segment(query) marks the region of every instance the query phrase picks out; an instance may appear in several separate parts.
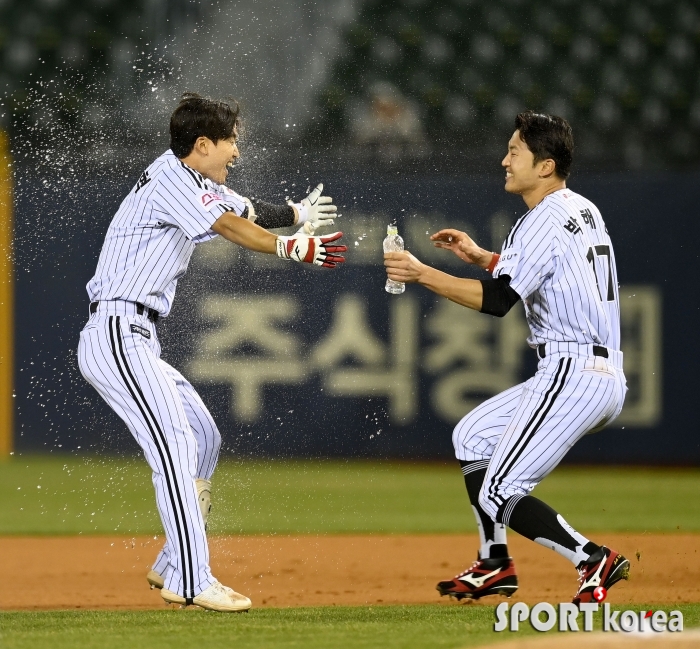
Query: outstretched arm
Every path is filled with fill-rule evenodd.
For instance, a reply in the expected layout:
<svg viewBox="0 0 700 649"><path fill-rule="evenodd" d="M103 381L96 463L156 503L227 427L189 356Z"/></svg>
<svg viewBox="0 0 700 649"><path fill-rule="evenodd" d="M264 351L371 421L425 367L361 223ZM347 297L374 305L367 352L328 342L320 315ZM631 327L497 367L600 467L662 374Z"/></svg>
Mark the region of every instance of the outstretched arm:
<svg viewBox="0 0 700 649"><path fill-rule="evenodd" d="M483 294L482 283L477 280L455 277L431 267L421 262L408 251L384 253L384 264L389 278L397 282L414 283L420 284L437 294L459 304L475 310L480 311L482 306Z"/></svg>
<svg viewBox="0 0 700 649"><path fill-rule="evenodd" d="M510 287L510 277L503 276L496 279L476 280L455 277L424 264L407 251L384 253L385 265L388 277L395 281L409 283L419 283L435 293L463 306L488 314L503 317L520 300L520 296Z"/></svg>
<svg viewBox="0 0 700 649"><path fill-rule="evenodd" d="M230 241L255 252L261 252L271 254L276 254L276 244L277 236L269 232L265 229L246 219L238 216L232 212L226 212L220 216L218 220L211 226L212 230L221 236Z"/></svg>
<svg viewBox="0 0 700 649"><path fill-rule="evenodd" d="M252 251L278 255L280 258L318 265L328 268L335 268L337 264L346 261L340 254L347 250L346 246L339 243L342 233L338 232L323 236L307 236L303 235L289 236L277 236L260 227L254 223L238 216L231 212L226 212L213 224L211 229L228 240Z"/></svg>

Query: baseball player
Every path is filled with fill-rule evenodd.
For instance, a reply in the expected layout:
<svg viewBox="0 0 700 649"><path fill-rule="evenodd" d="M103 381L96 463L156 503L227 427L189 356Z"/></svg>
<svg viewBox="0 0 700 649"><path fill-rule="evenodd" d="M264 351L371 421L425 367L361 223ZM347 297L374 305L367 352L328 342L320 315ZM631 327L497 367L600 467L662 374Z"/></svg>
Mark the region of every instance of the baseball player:
<svg viewBox="0 0 700 649"><path fill-rule="evenodd" d="M224 185L229 169L239 156L237 145L239 117L238 106L209 100L192 93L184 96L172 115L170 125L171 147L147 168L122 203L108 229L95 274L86 287L90 298L89 319L80 336L78 351L79 367L84 377L124 421L140 446L153 472L156 499L167 541L147 578L152 587L160 588L165 603L193 604L216 611L242 611L251 608L250 599L219 583L211 573L205 530L210 507L211 479L219 453L221 438L214 420L193 387L179 372L161 359L156 323L170 312L178 279L185 273L194 248L219 235L250 250L331 268L344 261L339 232L326 236L308 236L300 231L295 236L276 236L267 229L298 225L312 233L319 225L332 224L337 210L330 197L321 196L322 184L300 203L279 206L242 197Z"/></svg>
<svg viewBox="0 0 700 649"><path fill-rule="evenodd" d="M565 186L572 160L573 140L570 125L560 117L527 112L519 114L502 163L506 173L505 191L522 196L529 210L512 227L499 255L480 248L466 233L445 229L431 236L436 246L450 251L466 262L487 270L493 278L480 280L453 277L423 264L408 252L385 253L386 274L395 281L415 282L465 307L502 318L519 300L523 302L530 331L528 342L540 359L535 376L489 399L468 414L454 428L453 442L479 529L481 542L477 560L464 572L436 586L441 595L475 599L492 594L511 595L517 588L517 576L507 548L506 526L569 559L579 571L579 586L573 600L577 604L592 601L597 586L608 588L629 574L629 561L618 552L595 543L571 527L560 514L530 494L583 435L601 430L620 414L626 390L620 347L619 299L616 267L612 244L600 213L594 204Z"/></svg>

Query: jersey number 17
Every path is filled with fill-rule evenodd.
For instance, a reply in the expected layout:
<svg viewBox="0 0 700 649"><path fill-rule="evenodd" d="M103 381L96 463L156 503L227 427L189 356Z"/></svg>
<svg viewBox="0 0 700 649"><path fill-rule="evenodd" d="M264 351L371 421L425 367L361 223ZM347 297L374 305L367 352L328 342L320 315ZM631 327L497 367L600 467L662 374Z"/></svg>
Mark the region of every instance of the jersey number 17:
<svg viewBox="0 0 700 649"><path fill-rule="evenodd" d="M607 267L608 271L607 284L607 301L614 301L614 292L612 274L612 263L609 245L596 245L596 246L589 248L587 253L586 258L591 264L601 301L603 301L603 298L601 290L601 284L596 267L596 257L607 256Z"/></svg>

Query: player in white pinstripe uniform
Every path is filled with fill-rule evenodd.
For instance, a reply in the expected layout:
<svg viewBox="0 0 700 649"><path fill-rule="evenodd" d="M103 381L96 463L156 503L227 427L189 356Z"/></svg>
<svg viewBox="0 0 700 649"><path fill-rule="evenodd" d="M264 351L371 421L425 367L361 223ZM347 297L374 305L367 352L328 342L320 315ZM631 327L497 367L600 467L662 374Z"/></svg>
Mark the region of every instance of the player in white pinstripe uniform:
<svg viewBox="0 0 700 649"><path fill-rule="evenodd" d="M309 233L322 224L332 224L337 211L330 198L321 196L321 184L301 203L279 206L246 199L224 186L228 169L239 155L237 147L238 107L187 93L173 114L170 123L171 148L148 167L121 205L109 226L95 275L87 286L91 304L89 321L81 333L78 354L81 373L126 423L141 448L152 470L157 502L167 541L147 579L168 603L194 604L216 611L242 611L251 607L250 599L219 583L211 573L205 528L210 506L211 476L217 462L221 438L214 420L190 383L176 370L161 359L155 323L170 312L178 279L185 273L194 247L219 235L251 250L332 268L345 259L338 255L346 247L338 244L341 232L319 238L298 233L290 237L275 236L266 229L298 224Z"/></svg>
<svg viewBox="0 0 700 649"><path fill-rule="evenodd" d="M602 217L593 203L565 187L572 160L573 140L569 124L561 118L529 112L518 115L503 166L506 171L505 190L522 196L530 210L514 224L499 255L479 248L463 231L443 230L431 236L436 246L452 251L465 261L492 272L493 279L479 281L453 277L423 264L407 252L385 254L388 277L396 281L417 282L459 304L491 315L504 316L517 301L523 301L530 330L529 344L540 357L536 376L491 398L465 416L454 429L453 442L480 531L481 545L476 563L455 578L438 583L438 591L461 599L496 594L511 595L517 588L517 576L507 548L506 526L566 557L579 571L579 586L573 601L578 604L593 601L597 586L607 588L628 576L629 561L617 552L594 543L572 528L555 510L528 494L547 476L582 435L601 430L620 414L626 390L620 347L619 296L613 248Z"/></svg>

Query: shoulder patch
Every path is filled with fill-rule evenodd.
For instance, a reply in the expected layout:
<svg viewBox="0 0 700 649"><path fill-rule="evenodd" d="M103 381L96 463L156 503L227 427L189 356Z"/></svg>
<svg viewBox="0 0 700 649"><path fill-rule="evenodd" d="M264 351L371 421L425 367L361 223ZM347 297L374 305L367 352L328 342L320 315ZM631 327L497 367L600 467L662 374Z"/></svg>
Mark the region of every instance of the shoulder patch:
<svg viewBox="0 0 700 649"><path fill-rule="evenodd" d="M206 191L200 192L199 196L199 200L203 208L210 212L214 208L217 202L221 202L223 199L219 194L213 191Z"/></svg>
<svg viewBox="0 0 700 649"><path fill-rule="evenodd" d="M148 339L152 338L149 330L145 328L135 324L131 324L130 329L132 333L136 333Z"/></svg>

